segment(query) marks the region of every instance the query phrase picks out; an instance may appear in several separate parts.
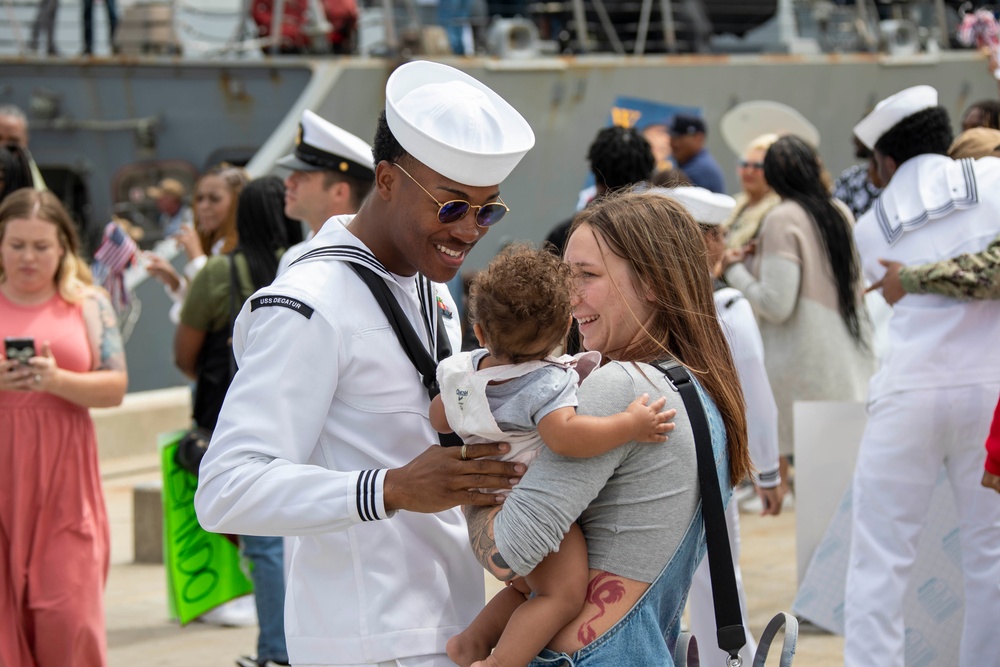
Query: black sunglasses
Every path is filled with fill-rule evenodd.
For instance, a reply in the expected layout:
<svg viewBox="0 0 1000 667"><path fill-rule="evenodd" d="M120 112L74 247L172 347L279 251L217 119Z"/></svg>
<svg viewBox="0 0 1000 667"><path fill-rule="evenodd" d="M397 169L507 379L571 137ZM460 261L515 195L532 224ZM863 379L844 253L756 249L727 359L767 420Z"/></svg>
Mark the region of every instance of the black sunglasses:
<svg viewBox="0 0 1000 667"><path fill-rule="evenodd" d="M498 196L498 202L493 202L478 206L464 200L451 200L443 203L439 201L401 166L396 163L391 163L396 166L416 184L439 206L437 219L444 224L453 223L465 217L471 209L477 209L475 219L478 226L489 227L500 221L510 210Z"/></svg>

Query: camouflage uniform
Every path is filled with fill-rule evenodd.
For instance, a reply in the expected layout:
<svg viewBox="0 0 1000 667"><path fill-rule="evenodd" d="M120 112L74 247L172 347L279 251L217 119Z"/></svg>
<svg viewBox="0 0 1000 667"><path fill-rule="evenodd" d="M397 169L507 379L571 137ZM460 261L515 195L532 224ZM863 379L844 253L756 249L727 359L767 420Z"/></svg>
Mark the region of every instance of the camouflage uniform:
<svg viewBox="0 0 1000 667"><path fill-rule="evenodd" d="M988 299L1000 299L1000 237L996 237L981 253L968 253L937 263L902 267L899 276L906 293L920 294L931 293L947 296L961 300Z"/></svg>

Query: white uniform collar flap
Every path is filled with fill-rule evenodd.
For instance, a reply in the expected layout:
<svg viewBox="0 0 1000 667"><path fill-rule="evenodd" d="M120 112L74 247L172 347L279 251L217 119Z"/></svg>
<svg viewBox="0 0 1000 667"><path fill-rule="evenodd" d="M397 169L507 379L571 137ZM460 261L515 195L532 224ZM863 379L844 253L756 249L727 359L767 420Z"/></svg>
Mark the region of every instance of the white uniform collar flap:
<svg viewBox="0 0 1000 667"><path fill-rule="evenodd" d="M887 243L892 246L905 232L914 230L957 209L966 209L977 206L979 199L976 177L972 159L954 160L942 155L921 155L906 161L897 169L888 186L874 204L874 213L880 229Z"/></svg>
<svg viewBox="0 0 1000 667"><path fill-rule="evenodd" d="M369 248L347 229L346 225L354 215L332 216L308 243L306 251L291 264L296 264L319 260L331 260L351 262L365 266L387 279L395 281L394 277L376 257Z"/></svg>

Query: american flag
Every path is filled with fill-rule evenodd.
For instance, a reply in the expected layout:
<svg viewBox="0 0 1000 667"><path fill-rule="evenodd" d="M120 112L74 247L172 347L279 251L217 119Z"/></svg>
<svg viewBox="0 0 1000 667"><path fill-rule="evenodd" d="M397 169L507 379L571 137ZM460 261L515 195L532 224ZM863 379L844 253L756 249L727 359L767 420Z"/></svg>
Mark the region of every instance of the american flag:
<svg viewBox="0 0 1000 667"><path fill-rule="evenodd" d="M102 285L109 292L115 311L120 312L129 302L129 297L124 285L123 275L125 270L132 262L137 249L136 243L119 225L112 221L107 224L104 229L102 242L94 255L95 260L92 266L95 283Z"/></svg>

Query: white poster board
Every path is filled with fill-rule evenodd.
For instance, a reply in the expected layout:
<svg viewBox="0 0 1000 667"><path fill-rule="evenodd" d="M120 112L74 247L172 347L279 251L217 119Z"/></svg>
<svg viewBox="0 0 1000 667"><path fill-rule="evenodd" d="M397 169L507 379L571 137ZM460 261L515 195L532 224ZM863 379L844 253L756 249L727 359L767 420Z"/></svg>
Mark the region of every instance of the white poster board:
<svg viewBox="0 0 1000 667"><path fill-rule="evenodd" d="M841 635L844 631L844 596L851 535L851 496L850 480L865 419L862 406L831 403L797 403L795 415L796 501L799 559L799 587L792 611L822 628ZM958 520L950 485L942 468L919 545L911 581L904 602L906 629L905 659L907 667L953 666L957 664L964 609L963 582ZM814 538L817 530L823 534L817 542ZM803 567L803 556L809 564Z"/></svg>
<svg viewBox="0 0 1000 667"><path fill-rule="evenodd" d="M796 519L797 575L800 586L814 551L819 544L853 475L859 444L867 419L864 404L855 402L817 401L799 401L794 404L795 505Z"/></svg>

